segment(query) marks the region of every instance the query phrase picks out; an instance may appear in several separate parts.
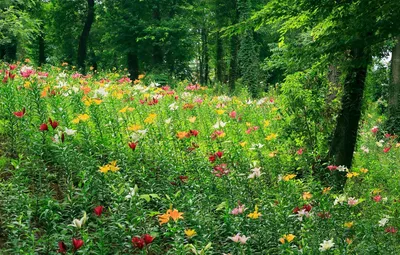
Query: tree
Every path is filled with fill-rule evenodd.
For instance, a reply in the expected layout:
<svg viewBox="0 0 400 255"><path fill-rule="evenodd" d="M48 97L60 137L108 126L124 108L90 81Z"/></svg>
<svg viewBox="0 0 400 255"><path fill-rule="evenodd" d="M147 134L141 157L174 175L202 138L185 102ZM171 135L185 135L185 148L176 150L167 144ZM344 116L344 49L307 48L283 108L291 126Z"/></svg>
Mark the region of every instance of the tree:
<svg viewBox="0 0 400 255"><path fill-rule="evenodd" d="M230 37L230 55L229 72L228 77L229 75L229 87L231 92L233 92L235 88L235 84L240 74L239 70L238 69L238 55L240 44L239 35L235 34ZM238 3L239 0L235 0L231 1L231 9L230 7L231 15L231 24L234 25L238 23L239 21L240 15Z"/></svg>
<svg viewBox="0 0 400 255"><path fill-rule="evenodd" d="M262 10L251 18L259 24L276 24L281 36L279 45L287 44L286 37L295 31L306 33L312 36L312 42L306 47L296 49L304 52L308 57L308 61L324 61L326 68L332 63L338 63L343 73L343 87L342 108L337 118L336 128L332 137L330 149L328 155L328 159L333 161L337 165L343 165L350 168L352 164L353 154L356 145L366 75L373 54L372 47L387 39L394 33L398 34L400 27L399 13L400 3L394 0L383 1L378 4L373 1L364 0L352 1L312 1L272 0ZM338 173L336 185L343 188L346 178L344 173ZM293 43L298 43L297 39Z"/></svg>
<svg viewBox="0 0 400 255"><path fill-rule="evenodd" d="M85 23L82 32L80 36L78 50L78 58L77 63L79 68L81 68L85 73L85 63L87 52L87 44L89 35L92 25L94 21L94 0L87 0L87 15Z"/></svg>
<svg viewBox="0 0 400 255"><path fill-rule="evenodd" d="M240 47L238 55L238 60L240 69L242 76L242 83L249 88L250 93L255 97L258 93L260 89L259 86L259 65L257 47L254 38L254 31L251 29L246 29L241 36L240 41ZM251 0L239 0L240 17L241 21L247 20L250 16L250 13L252 9L252 4Z"/></svg>
<svg viewBox="0 0 400 255"><path fill-rule="evenodd" d="M225 13L226 9L227 11L226 5L225 7L226 2L222 0L216 0L215 3L215 9L216 31L215 35L216 45L216 52L215 56L216 60L216 81L221 83L226 81L225 80L225 72L226 68L224 58L224 44L222 35L221 30L223 27L227 25L226 20L227 15Z"/></svg>
<svg viewBox="0 0 400 255"><path fill-rule="evenodd" d="M391 69L391 78L389 86L388 111L388 127L390 132L395 133L400 133L400 36L395 37L395 45L392 50Z"/></svg>
<svg viewBox="0 0 400 255"><path fill-rule="evenodd" d="M18 49L26 46L25 42L33 40L38 31L38 22L32 16L29 10L36 5L36 1L31 1L24 3L23 1L15 0L5 0L0 3L0 59L7 61L15 61L17 58Z"/></svg>

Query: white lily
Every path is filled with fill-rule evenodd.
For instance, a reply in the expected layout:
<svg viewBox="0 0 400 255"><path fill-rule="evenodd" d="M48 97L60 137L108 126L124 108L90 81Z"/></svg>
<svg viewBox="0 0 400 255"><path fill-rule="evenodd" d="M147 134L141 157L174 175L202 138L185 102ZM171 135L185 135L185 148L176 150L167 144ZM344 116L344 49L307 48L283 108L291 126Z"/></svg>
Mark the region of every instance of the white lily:
<svg viewBox="0 0 400 255"><path fill-rule="evenodd" d="M87 221L88 217L87 218L87 214L85 211L84 214L82 218L80 219L74 219L71 225L75 227L80 229Z"/></svg>

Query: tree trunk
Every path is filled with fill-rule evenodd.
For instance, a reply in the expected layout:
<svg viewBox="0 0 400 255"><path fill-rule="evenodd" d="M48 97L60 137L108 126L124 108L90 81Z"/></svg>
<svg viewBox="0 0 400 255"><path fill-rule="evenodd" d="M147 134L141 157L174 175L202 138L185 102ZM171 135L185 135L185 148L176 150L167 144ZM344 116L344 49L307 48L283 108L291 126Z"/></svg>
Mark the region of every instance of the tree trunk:
<svg viewBox="0 0 400 255"><path fill-rule="evenodd" d="M216 63L217 61L216 70L216 76L217 82L223 82L223 72L224 66L223 53L223 43L219 30L216 34L216 41L217 39L216 46Z"/></svg>
<svg viewBox="0 0 400 255"><path fill-rule="evenodd" d="M396 39L396 44L392 51L391 68L391 79L389 87L388 110L388 116L389 114L388 123L388 129L391 133L395 133L400 134L400 35Z"/></svg>
<svg viewBox="0 0 400 255"><path fill-rule="evenodd" d="M329 90L330 94L328 96L326 100L326 103L329 104L337 97L337 93L341 86L340 83L340 75L341 75L337 65L331 64L329 67L328 79L330 83L329 85L330 89Z"/></svg>
<svg viewBox="0 0 400 255"><path fill-rule="evenodd" d="M137 54L133 52L129 52L127 58L128 70L130 74L130 78L131 80L135 80L138 78L139 74L139 62Z"/></svg>
<svg viewBox="0 0 400 255"><path fill-rule="evenodd" d="M208 29L204 27L202 28L201 29L201 41L200 60L200 84L205 85L208 83L209 63L208 44Z"/></svg>
<svg viewBox="0 0 400 255"><path fill-rule="evenodd" d="M205 38L204 39L203 49L204 59L204 64L203 62L204 68L204 84L207 85L209 81L209 60L208 43L208 30L207 28L204 34Z"/></svg>
<svg viewBox="0 0 400 255"><path fill-rule="evenodd" d="M199 70L198 68L199 74L199 80L200 84L204 84L204 46L203 48L204 42L204 28L201 28L200 30L201 40L201 44L198 49L199 53Z"/></svg>
<svg viewBox="0 0 400 255"><path fill-rule="evenodd" d="M39 66L43 66L41 65L45 64L46 59L45 54L45 45L44 34L41 32L39 35L38 39L39 49L39 56L38 60Z"/></svg>
<svg viewBox="0 0 400 255"><path fill-rule="evenodd" d="M351 167L358 134L359 122L361 115L361 110L366 76L371 57L370 52L365 50L365 48L361 47L352 50L349 57L351 62L347 69L344 85L344 93L342 99L342 108L337 119L336 129L335 129L329 152L329 158L332 159L337 166L345 166L349 169ZM342 189L346 182L346 173L336 171L336 183L337 188Z"/></svg>
<svg viewBox="0 0 400 255"><path fill-rule="evenodd" d="M4 45L0 45L0 59L3 60L4 60L6 54L6 50Z"/></svg>
<svg viewBox="0 0 400 255"><path fill-rule="evenodd" d="M88 10L86 22L85 21L84 27L79 40L78 53L78 66L84 73L85 71L85 63L87 52L87 45L88 39L92 24L93 24L94 20L94 0L87 0L88 6Z"/></svg>
<svg viewBox="0 0 400 255"><path fill-rule="evenodd" d="M238 57L239 43L240 45L239 39L237 35L235 35L231 37L230 41L231 55L229 73L229 87L231 92L233 92L235 89L235 83L237 79L238 75Z"/></svg>
<svg viewBox="0 0 400 255"><path fill-rule="evenodd" d="M229 78L229 88L232 93L235 89L235 83L239 75L238 72L238 57L239 45L240 43L239 38L237 35L233 35L230 39L230 55ZM238 23L240 17L238 1L234 0L235 1L232 1L231 10L232 22L230 22L234 25Z"/></svg>
<svg viewBox="0 0 400 255"><path fill-rule="evenodd" d="M153 59L153 63L156 68L161 68L161 67L163 63L163 51L160 45L160 43L157 38L156 40L158 41L153 42L153 53L152 57ZM157 3L155 7L153 9L153 19L157 22L155 22L157 26L159 24L161 20L161 16L159 3Z"/></svg>

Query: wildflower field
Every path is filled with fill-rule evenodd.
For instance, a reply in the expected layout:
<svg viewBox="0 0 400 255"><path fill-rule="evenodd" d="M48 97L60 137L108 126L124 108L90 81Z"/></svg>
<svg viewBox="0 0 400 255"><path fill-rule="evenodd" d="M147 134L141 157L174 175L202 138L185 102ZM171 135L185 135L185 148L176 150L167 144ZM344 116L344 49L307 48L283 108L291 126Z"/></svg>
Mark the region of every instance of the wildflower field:
<svg viewBox="0 0 400 255"><path fill-rule="evenodd" d="M234 96L223 95L220 90L186 82L161 84L143 75L133 82L122 72L97 73L81 75L68 66L39 69L20 64L2 66L0 89L0 254L271 254L400 254L399 229L400 224L399 147L395 136L386 133L381 126L383 119L377 112L378 105L370 103L364 113L354 163L351 169L324 161L322 153L326 151L325 139L331 132L334 115L323 115L337 106L338 102L327 103L322 96L315 97L306 87L297 88L301 93L294 95L295 86L271 90L260 99L252 99L245 91ZM347 178L345 189L333 188L332 184L338 173L344 173ZM291 106L300 99L312 102L313 113L306 107L299 110Z"/></svg>

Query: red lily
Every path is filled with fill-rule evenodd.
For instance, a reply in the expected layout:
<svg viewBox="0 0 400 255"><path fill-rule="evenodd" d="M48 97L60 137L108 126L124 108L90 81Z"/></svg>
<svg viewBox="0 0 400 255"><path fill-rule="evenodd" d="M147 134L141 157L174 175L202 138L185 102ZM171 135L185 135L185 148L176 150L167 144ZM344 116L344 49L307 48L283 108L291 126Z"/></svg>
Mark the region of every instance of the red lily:
<svg viewBox="0 0 400 255"><path fill-rule="evenodd" d="M154 237L148 234L146 234L142 236L142 238L144 241L146 245L151 244L153 242L154 238Z"/></svg>
<svg viewBox="0 0 400 255"><path fill-rule="evenodd" d="M190 130L189 133L191 136L197 137L199 133L199 131L197 130Z"/></svg>
<svg viewBox="0 0 400 255"><path fill-rule="evenodd" d="M25 78L27 78L34 74L36 72L32 69L28 68L24 70L21 70L20 72L21 76Z"/></svg>
<svg viewBox="0 0 400 255"><path fill-rule="evenodd" d="M306 205L303 205L302 209L307 210L305 211L310 212L312 208L313 207L309 204L304 204Z"/></svg>
<svg viewBox="0 0 400 255"><path fill-rule="evenodd" d="M296 152L298 155L302 155L303 153L303 148L301 148Z"/></svg>
<svg viewBox="0 0 400 255"><path fill-rule="evenodd" d="M127 144L129 145L129 147L134 151L136 148L138 144L139 143L131 142Z"/></svg>
<svg viewBox="0 0 400 255"><path fill-rule="evenodd" d="M209 160L211 163L215 162L216 158L215 154L213 154L209 156Z"/></svg>
<svg viewBox="0 0 400 255"><path fill-rule="evenodd" d="M391 147L387 147L385 148L384 148L383 152L386 153L388 153L390 151Z"/></svg>
<svg viewBox="0 0 400 255"><path fill-rule="evenodd" d="M74 245L74 250L78 250L82 247L84 243L83 240L79 239L77 239L73 238L72 241L73 247Z"/></svg>
<svg viewBox="0 0 400 255"><path fill-rule="evenodd" d="M217 177L222 177L224 175L228 175L230 171L227 167L227 164L219 164L221 165L214 166L213 171L212 173Z"/></svg>
<svg viewBox="0 0 400 255"><path fill-rule="evenodd" d="M327 168L331 171L337 170L338 167L334 165L329 165Z"/></svg>
<svg viewBox="0 0 400 255"><path fill-rule="evenodd" d="M103 206L98 206L94 208L94 213L98 216L100 217L103 212L104 208Z"/></svg>
<svg viewBox="0 0 400 255"><path fill-rule="evenodd" d="M376 195L378 196L374 196L373 199L375 202L380 202L382 200L382 196L380 195Z"/></svg>
<svg viewBox="0 0 400 255"><path fill-rule="evenodd" d="M144 239L143 239L139 237L133 237L132 239L132 243L134 246L135 247L141 249L143 249L144 245L145 247L145 243Z"/></svg>
<svg viewBox="0 0 400 255"><path fill-rule="evenodd" d="M398 229L392 226L385 229L386 234L387 233L393 233L391 234L397 233Z"/></svg>
<svg viewBox="0 0 400 255"><path fill-rule="evenodd" d="M215 154L215 156L219 157L217 158L222 158L223 154L223 152L221 151L217 151Z"/></svg>
<svg viewBox="0 0 400 255"><path fill-rule="evenodd" d="M56 129L58 127L59 123L57 121L53 121L50 117L49 120L49 122L53 129Z"/></svg>
<svg viewBox="0 0 400 255"><path fill-rule="evenodd" d="M148 105L152 106L150 105L155 105L159 102L158 99L154 98L152 100L148 102Z"/></svg>
<svg viewBox="0 0 400 255"><path fill-rule="evenodd" d="M64 254L67 252L67 248L64 242L60 241L59 243L58 241L58 248L59 246L58 252Z"/></svg>
<svg viewBox="0 0 400 255"><path fill-rule="evenodd" d="M13 114L18 118L22 118L25 114L25 107L21 110L23 111L13 112Z"/></svg>
<svg viewBox="0 0 400 255"><path fill-rule="evenodd" d="M312 210L312 206L309 204L305 204L301 209L298 207L294 208L292 212L295 214L297 214L300 210L304 210L308 212L310 212Z"/></svg>
<svg viewBox="0 0 400 255"><path fill-rule="evenodd" d="M41 130L39 131L48 131L49 129L48 130L48 125L46 123L42 123L44 124L41 124L39 129Z"/></svg>

